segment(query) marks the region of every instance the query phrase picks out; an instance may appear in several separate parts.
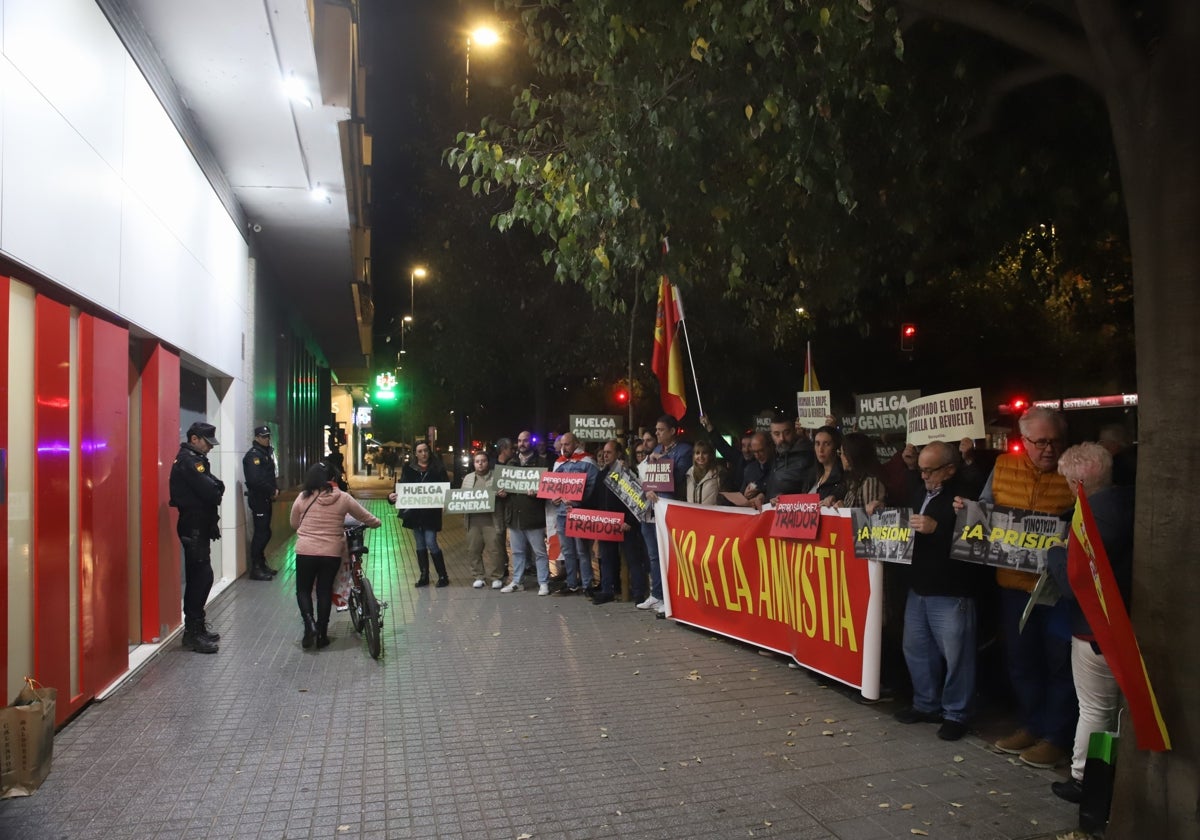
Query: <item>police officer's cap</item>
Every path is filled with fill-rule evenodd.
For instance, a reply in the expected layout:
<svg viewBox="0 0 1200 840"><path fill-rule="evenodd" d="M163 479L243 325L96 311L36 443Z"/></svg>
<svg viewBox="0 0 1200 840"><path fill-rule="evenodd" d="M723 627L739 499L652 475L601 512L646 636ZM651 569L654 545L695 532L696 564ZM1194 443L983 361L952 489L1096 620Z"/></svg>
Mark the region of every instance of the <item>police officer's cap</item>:
<svg viewBox="0 0 1200 840"><path fill-rule="evenodd" d="M271 429L266 425L262 425L254 427L254 437L271 437Z"/></svg>
<svg viewBox="0 0 1200 840"><path fill-rule="evenodd" d="M215 428L212 424L200 422L195 422L189 428L187 432L187 437L189 440L194 436L199 437L204 440L211 446L218 446L218 441L215 436Z"/></svg>

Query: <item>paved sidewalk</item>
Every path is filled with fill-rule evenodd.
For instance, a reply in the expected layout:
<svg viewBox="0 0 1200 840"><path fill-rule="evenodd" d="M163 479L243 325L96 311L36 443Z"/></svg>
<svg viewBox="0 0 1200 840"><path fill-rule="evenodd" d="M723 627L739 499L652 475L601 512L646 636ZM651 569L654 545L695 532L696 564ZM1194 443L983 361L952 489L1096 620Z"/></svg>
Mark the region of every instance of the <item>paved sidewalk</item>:
<svg viewBox="0 0 1200 840"><path fill-rule="evenodd" d="M209 657L182 651L176 638L109 700L92 704L57 734L53 771L34 797L0 802L0 837L15 840L157 838L477 838L482 839L737 838L1011 838L1051 837L1075 827L1076 810L1049 792L1057 776L994 753L974 735L954 744L938 741L933 725L902 726L891 719L891 704L864 705L774 655L656 618L622 601L596 608L583 598L473 590L464 561L461 519L448 516L443 536L452 586L416 590L414 547L383 500L366 502L386 523L368 535L368 573L385 601L385 658L373 662L342 612L331 623L332 646L318 652L301 650L290 549L277 550L272 563L285 569L272 584L239 579L211 608L208 616L222 636L220 653Z"/></svg>

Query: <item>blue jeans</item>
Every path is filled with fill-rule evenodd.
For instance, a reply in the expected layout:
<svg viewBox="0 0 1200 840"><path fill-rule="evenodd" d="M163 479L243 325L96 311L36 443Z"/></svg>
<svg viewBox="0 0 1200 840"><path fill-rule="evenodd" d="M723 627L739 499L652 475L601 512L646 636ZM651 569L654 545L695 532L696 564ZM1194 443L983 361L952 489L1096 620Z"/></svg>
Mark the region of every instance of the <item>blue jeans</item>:
<svg viewBox="0 0 1200 840"><path fill-rule="evenodd" d="M509 539L512 549L512 582L519 583L524 573L527 562L527 551L532 551L536 566L538 583L548 585L549 581L549 569L548 556L545 543L545 532L543 528L525 530L509 527Z"/></svg>
<svg viewBox="0 0 1200 840"><path fill-rule="evenodd" d="M663 597L661 570L655 522L648 522L641 525L643 539L648 559L651 595L661 601Z"/></svg>
<svg viewBox="0 0 1200 840"><path fill-rule="evenodd" d="M437 531L430 529L417 528L413 530L417 551L422 551L429 550L435 552L440 551L437 540Z"/></svg>
<svg viewBox="0 0 1200 840"><path fill-rule="evenodd" d="M556 528L558 533L562 563L567 576L566 585L570 588L576 588L582 585L585 588L590 588L593 581L591 557L592 540L566 537L566 516L565 512L556 518Z"/></svg>
<svg viewBox="0 0 1200 840"><path fill-rule="evenodd" d="M1001 624L1006 647L1009 675L1018 704L1022 726L1035 737L1046 740L1069 752L1073 746L1078 710L1071 666L1070 602L1063 600L1052 606L1040 605L1033 608L1023 631L1018 630L1020 619L1030 595L1021 590L1001 589Z"/></svg>
<svg viewBox="0 0 1200 840"><path fill-rule="evenodd" d="M913 708L922 712L942 713L944 719L964 723L970 720L975 689L977 616L975 599L952 596L922 596L910 591L907 598L904 622L903 651L913 686Z"/></svg>

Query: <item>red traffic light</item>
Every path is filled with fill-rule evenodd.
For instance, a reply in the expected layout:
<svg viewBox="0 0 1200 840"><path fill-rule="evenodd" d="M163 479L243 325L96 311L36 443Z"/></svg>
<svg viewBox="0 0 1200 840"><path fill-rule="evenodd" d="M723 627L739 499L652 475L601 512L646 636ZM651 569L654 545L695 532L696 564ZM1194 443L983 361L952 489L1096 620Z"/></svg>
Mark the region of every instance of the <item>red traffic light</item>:
<svg viewBox="0 0 1200 840"><path fill-rule="evenodd" d="M911 352L914 348L915 337L917 333L917 328L915 324L911 323L905 323L901 325L900 339L900 343L902 351Z"/></svg>
<svg viewBox="0 0 1200 840"><path fill-rule="evenodd" d="M916 329L915 325L911 324L905 324L902 328L902 334L906 337L914 337L916 333Z"/></svg>
<svg viewBox="0 0 1200 840"><path fill-rule="evenodd" d="M623 388L618 388L614 395L615 399L618 403L623 405L628 403L629 395L627 390Z"/></svg>
<svg viewBox="0 0 1200 840"><path fill-rule="evenodd" d="M1012 400L1010 404L1011 410L1015 413L1022 412L1028 408L1029 404L1027 399L1018 397Z"/></svg>

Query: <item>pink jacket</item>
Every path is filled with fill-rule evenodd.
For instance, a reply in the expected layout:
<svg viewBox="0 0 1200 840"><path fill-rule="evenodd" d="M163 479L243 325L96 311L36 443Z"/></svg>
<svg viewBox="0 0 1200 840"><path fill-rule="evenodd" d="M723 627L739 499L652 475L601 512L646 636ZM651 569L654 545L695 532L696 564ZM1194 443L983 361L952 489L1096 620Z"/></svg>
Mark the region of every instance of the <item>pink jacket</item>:
<svg viewBox="0 0 1200 840"><path fill-rule="evenodd" d="M345 549L344 527L345 519L348 515L372 528L380 527L381 521L365 509L349 494L333 486L330 492L322 492L315 496L298 496L291 510L290 521L298 536L295 548L296 554L326 557L342 557Z"/></svg>

